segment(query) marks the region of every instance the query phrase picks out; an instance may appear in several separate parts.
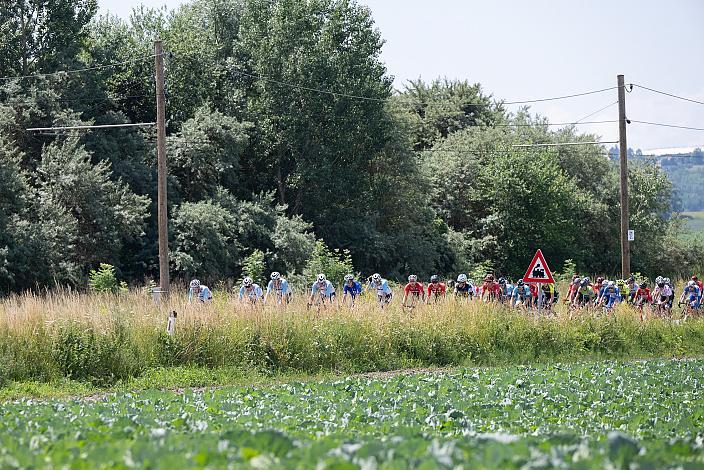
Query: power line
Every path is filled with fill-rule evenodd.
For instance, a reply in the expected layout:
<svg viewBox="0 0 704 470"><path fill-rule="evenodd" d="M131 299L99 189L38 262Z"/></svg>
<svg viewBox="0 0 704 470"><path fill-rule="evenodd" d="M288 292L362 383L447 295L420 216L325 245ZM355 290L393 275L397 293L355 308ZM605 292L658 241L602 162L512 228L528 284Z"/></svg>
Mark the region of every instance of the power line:
<svg viewBox="0 0 704 470"><path fill-rule="evenodd" d="M582 122L578 121L574 122L548 123L518 123L500 124L496 124L486 127L490 128L495 127L529 127L552 126L568 126L582 124L592 124L615 123L619 120L601 120L599 121L588 121Z"/></svg>
<svg viewBox="0 0 704 470"><path fill-rule="evenodd" d="M515 144L511 147L518 148L541 147L573 146L582 145L594 145L611 144L615 144L619 141L605 141L601 142L597 141L590 141L588 142L573 142L551 143L527 144Z"/></svg>
<svg viewBox="0 0 704 470"><path fill-rule="evenodd" d="M585 116L578 120L575 124L578 123L586 124L589 122L584 122L582 123L583 120L593 116L607 109L612 106L618 104L618 100L617 100L605 106L596 111L593 112ZM617 121L611 121L614 122L619 122Z"/></svg>
<svg viewBox="0 0 704 470"><path fill-rule="evenodd" d="M704 105L704 102L680 96L670 93L650 88L642 85L636 84L630 84L633 86L653 92L674 98L702 105Z"/></svg>
<svg viewBox="0 0 704 470"><path fill-rule="evenodd" d="M300 85L290 83L279 80L267 78L260 75L244 72L237 70L231 69L232 72L236 74L249 77L261 81L273 83L295 89L298 89L326 94L336 97L344 97L379 102L386 102L389 98L376 98L338 92ZM505 105L524 104L549 101L559 100L589 95L608 91L616 89L618 87L610 87L608 88L561 96L535 99L514 101L502 101L494 104L496 105L501 104ZM462 103L465 105L488 106L492 106L491 104L483 103Z"/></svg>
<svg viewBox="0 0 704 470"><path fill-rule="evenodd" d="M86 67L77 69L65 70L47 73L41 73L28 75L0 77L0 81L19 80L33 78L46 77L64 74L72 74L114 67L142 61L156 57L155 55L150 55L139 58L108 64Z"/></svg>
<svg viewBox="0 0 704 470"><path fill-rule="evenodd" d="M27 131L59 131L80 130L103 129L119 128L134 127L139 127L152 126L156 124L155 122L150 122L148 123L134 123L116 124L94 125L69 126L63 127L48 127L30 128L24 129Z"/></svg>
<svg viewBox="0 0 704 470"><path fill-rule="evenodd" d="M686 126L670 124L650 122L647 121L629 120L634 123L650 125L664 127L681 129L690 130L700 131L704 131L704 128L701 128Z"/></svg>
<svg viewBox="0 0 704 470"><path fill-rule="evenodd" d="M316 88L292 84L278 80L266 78L259 75L252 74L236 70L232 70L233 73L257 79L257 80L267 82L273 83L291 88L298 89L326 94L336 97L343 97L378 102L386 102L389 98L376 98L329 91Z"/></svg>
<svg viewBox="0 0 704 470"><path fill-rule="evenodd" d="M579 93L554 97L537 99L517 101L507 102L502 103L508 105L515 104L524 104L540 102L559 100L566 99L600 93L613 90L619 87L610 87L607 88Z"/></svg>
<svg viewBox="0 0 704 470"><path fill-rule="evenodd" d="M143 94L141 95L130 95L118 97L96 98L59 98L54 101L65 103L81 102L82 103L99 103L117 101L125 101L134 99L151 97L152 96ZM34 101L27 100L25 101L9 101L1 102L0 105L5 105L9 106L18 105L26 105L35 104L39 100L45 98L40 96L36 96ZM47 99L52 99L47 97Z"/></svg>

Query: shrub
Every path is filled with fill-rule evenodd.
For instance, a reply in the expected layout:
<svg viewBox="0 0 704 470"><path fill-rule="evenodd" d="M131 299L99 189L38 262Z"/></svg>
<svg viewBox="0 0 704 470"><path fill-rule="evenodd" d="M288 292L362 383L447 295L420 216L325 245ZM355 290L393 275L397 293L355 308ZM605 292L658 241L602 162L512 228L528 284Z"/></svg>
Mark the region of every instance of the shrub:
<svg viewBox="0 0 704 470"><path fill-rule="evenodd" d="M101 263L99 270L90 270L89 281L89 286L93 291L100 292L106 292L115 294L121 292L125 292L129 289L124 281L120 282L116 279L115 267L109 264Z"/></svg>
<svg viewBox="0 0 704 470"><path fill-rule="evenodd" d="M315 245L314 249L304 271L304 275L312 281L318 273L324 273L329 280L337 286L342 285L345 275L354 272L354 268L349 250L329 249L322 240L318 240Z"/></svg>

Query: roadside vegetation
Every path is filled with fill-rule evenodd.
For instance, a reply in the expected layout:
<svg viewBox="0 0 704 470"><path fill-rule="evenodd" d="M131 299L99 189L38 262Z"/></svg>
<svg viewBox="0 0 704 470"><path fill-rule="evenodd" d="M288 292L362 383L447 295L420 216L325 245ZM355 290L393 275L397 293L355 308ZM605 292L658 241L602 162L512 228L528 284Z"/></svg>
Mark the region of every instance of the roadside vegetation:
<svg viewBox="0 0 704 470"><path fill-rule="evenodd" d="M282 310L274 307L252 308L221 292L211 305L190 304L184 296L173 295L170 306L179 313L174 336L165 334L167 311L155 305L143 292L89 295L61 292L40 297L29 294L3 300L0 305L0 385L18 382L54 382L68 379L102 387L128 382L163 368L210 368L265 375L278 374L299 374L354 373L408 368L531 363L606 358L681 357L704 355L704 319L690 319L685 322L658 319L640 320L639 313L627 306L619 307L612 316L593 312L570 316L560 305L555 315L538 318L535 313L508 309L496 304L448 301L409 311L393 304L382 311L369 299L363 299L352 309L308 310L301 299Z"/></svg>

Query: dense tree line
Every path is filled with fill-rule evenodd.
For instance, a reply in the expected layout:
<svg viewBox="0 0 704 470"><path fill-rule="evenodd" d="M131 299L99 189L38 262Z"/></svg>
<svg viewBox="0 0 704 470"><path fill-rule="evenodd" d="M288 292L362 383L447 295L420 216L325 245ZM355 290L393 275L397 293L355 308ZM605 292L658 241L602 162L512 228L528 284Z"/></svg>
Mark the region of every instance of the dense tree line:
<svg viewBox="0 0 704 470"><path fill-rule="evenodd" d="M0 7L1 30L13 32L0 36L0 61L4 75L32 77L0 80L0 290L5 292L59 284L85 285L85 275L103 261L117 266L121 277L137 283L157 274L155 131L127 128L75 133L41 133L26 131L29 127L154 121L153 40L163 39L167 50L168 180L172 266L176 274L214 280L239 277L245 259L256 251L264 253L268 269L301 273L319 239L329 247L350 250L355 269L400 277L411 271L423 275L489 268L508 275L519 275L538 246L556 266L572 258L582 270L614 273L619 265L618 171L598 146L565 147L554 150L515 150L511 144L593 140L598 136L576 134L574 127L551 131L545 119L531 114L527 108L513 114L479 85L461 81L410 82L397 93L380 57L383 40L367 8L346 0L196 0L174 12L138 9L128 21L96 15L96 0L9 0ZM639 237L633 248L634 271L678 273L701 261L696 249L685 250L677 240L679 222L670 217L673 202L672 185L660 168L644 163L630 166L632 225ZM79 73L54 72L90 67Z"/></svg>

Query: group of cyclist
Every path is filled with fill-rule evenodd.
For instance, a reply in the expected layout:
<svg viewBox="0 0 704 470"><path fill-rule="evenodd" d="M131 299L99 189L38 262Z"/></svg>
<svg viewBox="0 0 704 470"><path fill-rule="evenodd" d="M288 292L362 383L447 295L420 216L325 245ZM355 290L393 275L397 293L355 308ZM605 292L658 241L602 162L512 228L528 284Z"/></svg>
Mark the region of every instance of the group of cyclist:
<svg viewBox="0 0 704 470"><path fill-rule="evenodd" d="M607 311L611 311L617 304L625 302L638 308L641 313L641 319L645 317L647 309L661 316L671 316L676 294L674 285L669 278L657 276L654 287L651 291L647 280L638 281L632 276L627 279L607 280L599 276L593 284L589 277L580 278L576 274L571 281L566 301L573 308L588 308L594 306L602 307ZM702 283L697 276L692 276L683 289L679 297L678 306L684 306L684 316L697 314L700 310L704 289Z"/></svg>
<svg viewBox="0 0 704 470"><path fill-rule="evenodd" d="M487 274L481 283L475 283L465 274L460 274L455 281L441 282L439 276L433 275L426 286L412 273L403 289L402 306L412 308L419 304L427 304L444 299L449 291L458 299L477 299L487 302L499 302L515 308L531 309L541 307L549 312L560 296L553 283L544 283L540 285L519 280L515 283L503 277L496 279L493 274ZM589 277L574 275L564 300L571 310L597 307L609 312L618 304L624 302L639 308L643 319L645 314L644 307L649 306L664 316L671 314L675 298L675 288L670 278L656 277L654 289L650 289L647 280L638 281L632 276L625 280L610 281L599 276L593 283ZM239 300L250 303L275 303L281 305L289 303L292 297L292 291L286 279L278 272L272 272L265 291L249 277L245 277L239 290ZM365 292L374 294L378 303L382 308L392 302L393 292L388 281L376 273L366 279L364 285L351 274L345 275L342 287L342 304L353 306L357 298ZM308 307L336 303L336 290L334 284L321 272L311 286ZM679 305L685 305L686 313L693 314L700 310L704 287L697 277L693 276L683 290L679 298ZM212 291L195 279L190 283L189 300L196 299L202 302L212 301Z"/></svg>

